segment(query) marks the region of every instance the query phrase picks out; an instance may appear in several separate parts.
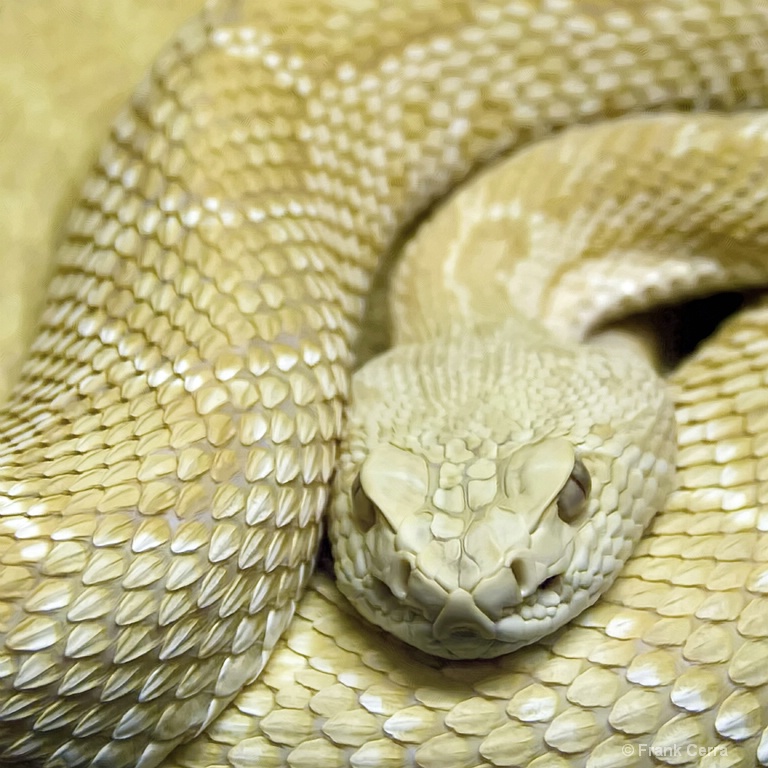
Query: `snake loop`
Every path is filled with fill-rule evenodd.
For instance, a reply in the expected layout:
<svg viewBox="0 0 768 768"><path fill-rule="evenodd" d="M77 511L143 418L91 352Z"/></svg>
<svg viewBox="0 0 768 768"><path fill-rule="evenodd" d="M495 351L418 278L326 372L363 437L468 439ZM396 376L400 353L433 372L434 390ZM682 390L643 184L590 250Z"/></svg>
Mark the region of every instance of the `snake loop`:
<svg viewBox="0 0 768 768"><path fill-rule="evenodd" d="M606 597L562 630L521 652L473 662L444 660L406 648L355 617L325 574L311 576L349 391L352 350L375 267L403 230L433 202L486 161L567 127L644 111L741 111L766 105L768 76L768 10L759 0L384 2L214 0L173 38L117 121L72 215L38 336L13 395L0 417L0 685L0 762L52 766L372 766L649 765L677 760L699 765L768 763L765 592L766 304L744 311L673 376L680 449L678 487ZM565 216L566 190L583 169L569 142L541 144L556 174L531 171L540 228L535 234L514 204L490 212L538 257L496 270L470 296L452 274L473 272L448 248L442 282L434 269L398 339L429 337L449 302L485 317L509 303L508 285L523 285L520 311L543 317L568 341L627 307L675 297L724 285L744 286L764 280L765 120L749 115L703 131L676 126L670 154L698 160L673 180L650 153L632 178L616 181L600 222ZM638 122L584 137L613 159ZM700 136L725 143L717 155L740 183L708 166ZM617 168L598 163L587 172L589 201ZM489 224L483 259L505 258ZM345 452L338 477L348 480L362 455ZM460 344L443 355L457 365L470 351ZM674 217L687 209L681 189L695 188L690 217ZM587 267L598 260L602 277L590 284ZM451 443L452 464L461 465L461 445ZM373 388L364 371L353 389ZM561 488L577 464L570 453ZM395 287L396 308L411 291ZM376 494L374 472L362 490ZM463 628L445 618L444 634ZM433 353L412 353L419 365ZM647 236L623 241L626 230ZM397 384L412 385L401 368Z"/></svg>

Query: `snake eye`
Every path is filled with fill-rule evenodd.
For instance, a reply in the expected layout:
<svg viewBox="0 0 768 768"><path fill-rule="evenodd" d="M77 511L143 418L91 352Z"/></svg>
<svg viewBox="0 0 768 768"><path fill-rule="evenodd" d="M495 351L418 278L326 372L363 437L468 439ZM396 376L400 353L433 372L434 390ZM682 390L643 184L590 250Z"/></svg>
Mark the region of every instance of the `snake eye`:
<svg viewBox="0 0 768 768"><path fill-rule="evenodd" d="M376 521L377 515L375 506L365 493L362 487L359 476L355 479L352 489L352 515L362 533L366 533L372 528Z"/></svg>
<svg viewBox="0 0 768 768"><path fill-rule="evenodd" d="M577 458L572 471L557 499L557 508L559 517L566 523L572 523L579 517L586 507L591 489L591 478L588 471L581 460Z"/></svg>

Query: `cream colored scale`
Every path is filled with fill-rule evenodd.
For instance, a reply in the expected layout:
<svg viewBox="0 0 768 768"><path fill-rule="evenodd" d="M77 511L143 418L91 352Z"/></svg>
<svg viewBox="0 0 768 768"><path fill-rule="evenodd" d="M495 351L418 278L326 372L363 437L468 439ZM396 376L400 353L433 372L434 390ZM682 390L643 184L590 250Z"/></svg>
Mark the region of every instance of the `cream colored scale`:
<svg viewBox="0 0 768 768"><path fill-rule="evenodd" d="M178 33L118 121L72 215L34 350L2 421L0 465L3 646L0 736L6 762L36 761L54 765L363 766L512 765L556 766L682 764L745 765L768 760L763 734L764 553L762 534L765 359L765 308L746 310L672 377L678 437L676 488L606 595L555 635L491 661L442 661L399 644L354 615L324 574L309 579L348 389L349 352L375 262L409 220L481 162L563 125L653 109L738 109L763 105L768 27L765 9L752 3L580 3L377 4L217 2ZM498 219L528 255L498 269L472 263L484 253L506 260L504 249L474 248L466 258L434 244L448 286L461 286L457 305L482 314L511 302L506 285L524 285L517 309L545 320L566 343L613 314L697 292L763 281L763 117L758 114L688 123L643 121L556 140L533 172L535 230L514 204ZM610 471L582 458L593 485L588 498L623 509L637 481L623 461L632 440L599 434L615 455ZM455 434L423 442L430 505L441 514L456 514L458 496L440 472ZM553 515L590 433L587 418L557 483L522 515L535 551L536 520ZM501 418L486 427L498 455L481 457L465 435L466 450L495 464L495 509L524 471L511 471ZM607 513L589 512L601 564L630 554ZM339 472L341 499L374 446L353 430ZM470 637L473 609L455 597L440 634ZM422 386L434 402L473 380L469 373ZM466 591L486 616L516 608L482 593L481 582ZM419 459L418 446L388 425L375 438ZM562 458L564 435L518 426ZM404 327L421 338L436 332L415 311ZM462 367L462 344L429 354ZM501 347L481 363L498 372L506 359ZM639 162L636 177L615 176L628 158ZM453 534L439 517L432 535L446 543ZM602 173L604 209L589 207ZM460 223L483 219L472 203L463 209ZM639 151L647 141L670 159ZM488 414L503 405L489 396Z"/></svg>

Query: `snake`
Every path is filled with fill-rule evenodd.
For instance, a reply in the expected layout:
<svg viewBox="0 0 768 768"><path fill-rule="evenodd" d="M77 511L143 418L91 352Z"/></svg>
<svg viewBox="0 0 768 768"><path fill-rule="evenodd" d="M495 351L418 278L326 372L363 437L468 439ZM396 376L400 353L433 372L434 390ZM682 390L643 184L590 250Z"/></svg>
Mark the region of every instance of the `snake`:
<svg viewBox="0 0 768 768"><path fill-rule="evenodd" d="M768 7L756 0L387 2L214 0L175 34L116 121L70 217L36 339L0 420L0 681L0 763L9 765L213 767L592 766L768 764L765 511L768 304L757 297L662 382L629 349L577 344L622 315L705 293L763 285ZM383 258L433 204L465 180L467 185L418 229L393 277L394 348L350 375L367 296ZM329 503L336 575L313 568ZM471 497L484 512L475 519L456 511ZM503 153L511 159L479 172Z"/></svg>

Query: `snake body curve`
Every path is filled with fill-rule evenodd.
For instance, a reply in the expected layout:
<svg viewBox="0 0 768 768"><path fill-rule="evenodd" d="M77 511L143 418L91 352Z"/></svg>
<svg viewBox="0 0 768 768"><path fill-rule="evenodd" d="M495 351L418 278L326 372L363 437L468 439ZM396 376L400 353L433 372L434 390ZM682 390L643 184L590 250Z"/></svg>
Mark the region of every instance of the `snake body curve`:
<svg viewBox="0 0 768 768"><path fill-rule="evenodd" d="M482 160L573 122L653 108L744 108L765 104L767 11L752 3L583 4L554 1L536 8L526 3L280 6L217 2L180 32L117 125L75 212L33 354L3 418L2 492L2 761L64 765L157 766L176 744L204 731L166 761L165 765L622 765L683 762L738 765L768 760L764 743L764 543L761 537L761 447L765 442L765 306L746 312L678 375L683 485L608 597L551 642L494 662L465 665L416 656L355 623L325 576L318 575L292 615L309 575L340 429L353 338L376 259L406 222Z"/></svg>

